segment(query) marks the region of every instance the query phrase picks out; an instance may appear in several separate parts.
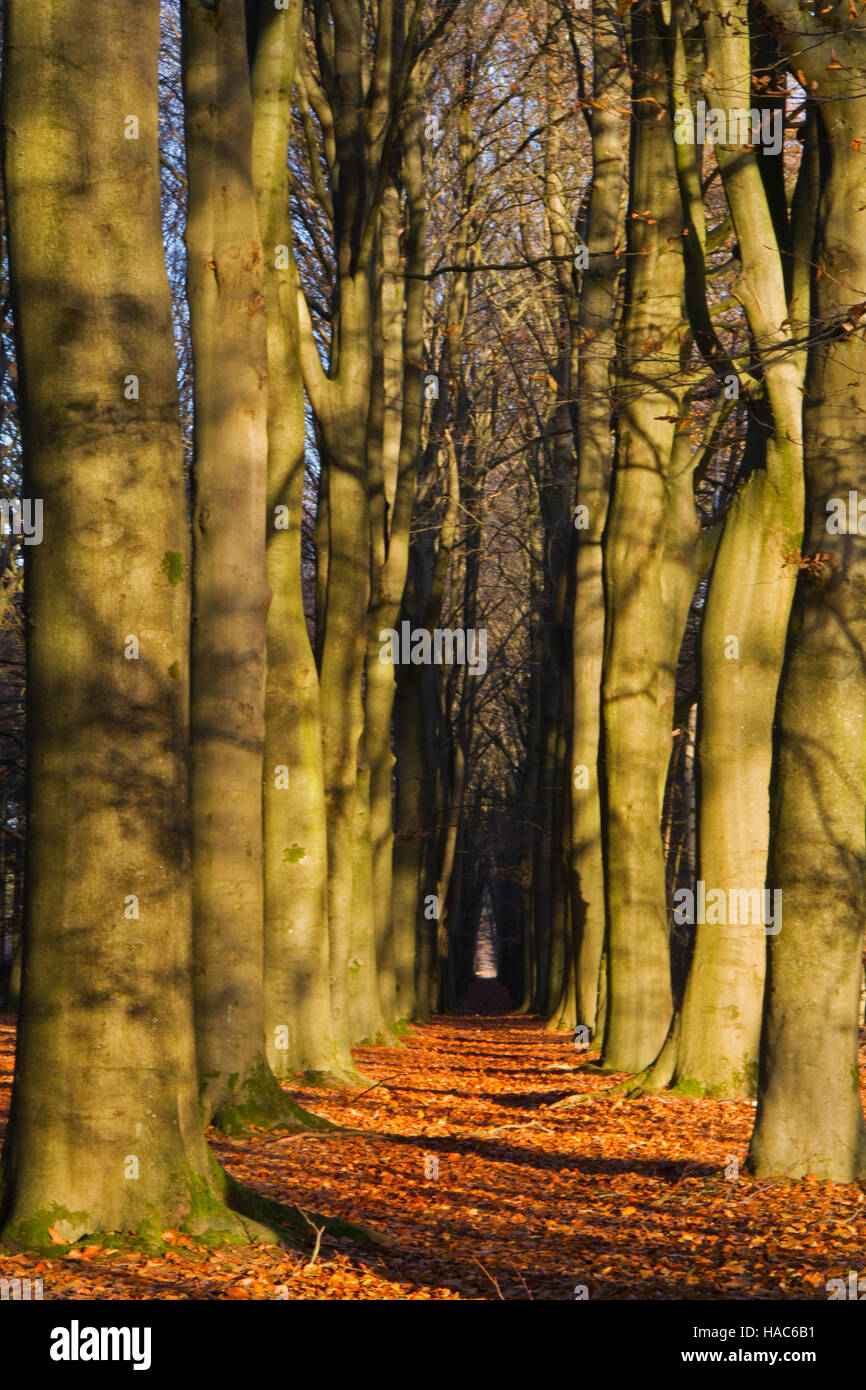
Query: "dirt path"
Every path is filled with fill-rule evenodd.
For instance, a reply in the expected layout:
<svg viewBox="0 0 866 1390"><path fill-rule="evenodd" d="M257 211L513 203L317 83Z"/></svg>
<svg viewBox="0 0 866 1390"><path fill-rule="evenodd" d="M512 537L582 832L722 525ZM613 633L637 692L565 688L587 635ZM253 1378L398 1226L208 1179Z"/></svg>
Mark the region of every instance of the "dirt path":
<svg viewBox="0 0 866 1390"><path fill-rule="evenodd" d="M305 1256L259 1247L250 1252L198 1250L182 1239L159 1259L91 1253L42 1262L46 1297L389 1299L573 1299L578 1285L592 1298L826 1298L826 1279L861 1268L865 1231L863 1190L812 1181L768 1184L724 1175L744 1158L754 1113L752 1104L661 1097L630 1102L607 1094L609 1079L583 1074L569 1035L545 1034L538 1022L514 1017L465 1015L431 1022L398 1047L358 1049L356 1062L377 1085L366 1092L293 1091L304 1104L361 1133L273 1140L263 1133L241 1141L217 1141L214 1148L231 1172L269 1196L367 1225L385 1236L387 1244L370 1249L325 1237L313 1268ZM551 1108L554 1103L581 1092L586 1098L576 1106ZM0 1257L0 1274L21 1263Z"/></svg>

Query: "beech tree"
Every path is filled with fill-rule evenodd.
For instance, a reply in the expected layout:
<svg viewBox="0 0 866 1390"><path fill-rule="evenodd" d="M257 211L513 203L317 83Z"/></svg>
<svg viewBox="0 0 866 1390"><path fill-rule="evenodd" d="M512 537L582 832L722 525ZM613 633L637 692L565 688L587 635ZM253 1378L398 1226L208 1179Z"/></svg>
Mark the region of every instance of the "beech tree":
<svg viewBox="0 0 866 1390"><path fill-rule="evenodd" d="M858 1015L866 858L863 747L866 688L862 657L864 637L863 564L859 516L846 515L863 486L862 384L866 351L859 325L866 272L866 247L858 134L866 100L850 83L850 71L864 64L864 37L860 21L847 33L848 17L813 20L782 0L769 0L768 9L784 31L782 42L791 65L808 83L810 117L817 135L819 180L810 270L813 320L803 406L806 483L806 530L779 704L779 730L772 789L772 836L768 881L783 892L783 929L770 940L756 1123L749 1160L756 1174L796 1177L808 1173L842 1182L860 1181L866 1171L866 1154L857 1069ZM846 501L844 530L830 523Z"/></svg>
<svg viewBox="0 0 866 1390"><path fill-rule="evenodd" d="M748 1163L755 1174L859 1181L866 1173L866 1128L856 1087L866 861L861 485L866 230L860 190L865 24L849 6L814 13L791 0L635 0L634 5L452 0L132 0L127 7L13 0L3 8L4 263L0 313L3 485L40 507L38 543L0 539L0 757L0 916L23 920L18 1055L0 1210L3 1233L25 1244L101 1231L215 1230L233 1239L270 1238L292 1214L252 1198L223 1174L205 1146L205 1127L317 1125L290 1097L291 1083L359 1084L351 1049L362 1040L393 1044L412 1021L464 1007L479 961L493 962L515 1008L594 1046L620 1092L758 1098ZM27 642L27 824L18 661ZM681 890L711 910L681 917Z"/></svg>
<svg viewBox="0 0 866 1390"><path fill-rule="evenodd" d="M601 972L606 927L600 781L601 687L605 613L602 548L613 456L613 439L610 427L616 320L623 244L627 162L627 126L622 114L627 99L628 79L621 28L610 7L597 0L594 11L593 99L597 104L591 115L593 175L585 232L586 264L583 271L579 315L579 467L573 520L576 532L573 554L575 577L572 649L574 687L570 766L571 812L571 881L575 986L575 1023L587 1026L591 1036L604 1030L600 1011Z"/></svg>
<svg viewBox="0 0 866 1390"><path fill-rule="evenodd" d="M628 262L617 391L620 405L611 497L604 543L606 625L603 688L608 926L608 998L603 1059L612 1070L637 1071L653 1060L663 1043L672 1015L666 892L660 821L670 744L673 672L681 637L665 608L665 548L674 464L681 479L686 460L673 461L678 424L683 420L685 383L679 372L683 361L684 278L680 208L668 98L667 66L650 3L632 6L629 54L633 72L633 112L628 230Z"/></svg>
<svg viewBox="0 0 866 1390"><path fill-rule="evenodd" d="M332 1019L339 1047L379 1031L383 1023L377 989L374 921L369 875L369 772L362 744L364 725L362 679L367 647L367 618L370 596L367 431L372 389L374 308L370 284L388 149L393 138L392 80L394 5L381 5L372 50L367 50L361 11L341 2L316 7L302 50L302 89L308 108L306 129L312 135L314 115L319 124L328 180L323 196L331 223L336 274L327 371L322 365L304 292L298 282L299 348L302 373L322 441L322 544L318 547L324 609L319 612L321 707L327 823L329 964ZM309 156L320 180L319 147L316 142Z"/></svg>
<svg viewBox="0 0 866 1390"><path fill-rule="evenodd" d="M790 277L786 283L787 212L782 188L781 213L771 197L772 172L762 166L775 157L757 147L743 148L721 141L715 151L739 248L740 268L731 289L744 305L752 346L751 418L744 452L742 481L728 509L713 566L703 623L700 759L699 879L728 895L746 893L747 919L698 924L674 1065L674 1083L725 1095L752 1095L756 1084L765 957L764 915L751 913L752 902L763 899L769 831L769 784L774 713L795 576L802 530L802 350L778 351L791 338L791 319L803 330L803 310L792 305ZM726 109L770 108L766 94L753 92L751 38L746 6L712 5L704 17L705 49L714 74L709 96ZM808 157L804 154L795 205L800 225L808 228ZM782 118L784 97L773 105Z"/></svg>
<svg viewBox="0 0 866 1390"><path fill-rule="evenodd" d="M298 1120L299 1111L277 1085L264 1054L264 945L262 784L265 684L265 623L270 596L266 573L265 530L268 448L268 367L262 255L252 174L253 112L243 0L231 0L214 12L205 0L187 0L183 7L184 103L189 174L188 289L194 380L192 684L191 688L193 883L197 1043L205 1118L231 1130L242 1123Z"/></svg>
<svg viewBox="0 0 866 1390"><path fill-rule="evenodd" d="M305 615L301 560L306 441L304 393L299 361L298 310L289 268L294 234L290 218L287 158L291 130L293 89L301 20L301 4L279 12L266 0L251 0L246 9L251 54L254 123L252 165L263 257L263 289L267 326L268 406L268 457L266 566L272 601L268 612L264 752L264 1024L268 1060L278 1076L298 1070L337 1077L353 1068L346 1046L341 1053L331 1025L327 885L327 843L319 681Z"/></svg>
<svg viewBox="0 0 866 1390"><path fill-rule="evenodd" d="M695 341L719 378L717 403L705 433L704 451L710 448L742 380L749 421L738 475L717 546L711 528L705 540L715 552L702 621L698 879L733 907L730 916L709 904L706 923L698 923L681 1013L675 1017L667 1043L645 1079L650 1087L672 1083L684 1090L736 1095L755 1093L765 954L762 905L769 829L768 791L774 709L799 546L802 499L801 386L803 350L778 351L790 335L789 316L802 315L792 299L787 204L777 154L735 144L732 130L714 147L737 249L737 268L729 292L743 305L749 337L749 374L736 367L739 354L726 348L712 323L706 256L710 240L700 194L702 169L689 142L677 146L677 167L687 233L687 299ZM686 39L711 56L712 79L704 82L716 108L746 111L750 100L782 121L784 97L766 86L756 95L752 92L752 38L745 12L711 10L704 15L702 36L685 35L682 13L675 13L676 52L671 95L673 110L691 112ZM804 158L793 203L801 225L808 197L809 158Z"/></svg>
<svg viewBox="0 0 866 1390"><path fill-rule="evenodd" d="M262 1238L267 1233L226 1206L230 1185L207 1154L198 1104L192 1001L192 888L189 819L189 545L169 293L161 245L157 131L158 3L137 0L122 8L99 0L84 13L78 4L8 3L3 101L4 167L14 302L19 343L26 493L44 506L44 538L28 555L30 800L27 906L19 1040L9 1132L3 1149L3 1236L47 1246L49 1225L69 1240L99 1230L158 1231L166 1226Z"/></svg>

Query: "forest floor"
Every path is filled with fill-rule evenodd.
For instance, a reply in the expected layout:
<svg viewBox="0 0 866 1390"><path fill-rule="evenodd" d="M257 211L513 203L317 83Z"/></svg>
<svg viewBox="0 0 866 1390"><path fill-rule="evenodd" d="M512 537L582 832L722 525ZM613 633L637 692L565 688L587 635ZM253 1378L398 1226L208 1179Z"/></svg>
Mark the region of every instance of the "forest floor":
<svg viewBox="0 0 866 1390"><path fill-rule="evenodd" d="M827 1299L826 1281L862 1267L866 1220L865 1188L809 1180L770 1182L724 1175L744 1161L754 1116L754 1104L661 1096L632 1100L608 1093L613 1079L586 1073L569 1035L546 1032L537 1020L491 1012L442 1017L414 1029L401 1046L357 1048L356 1063L376 1086L363 1092L292 1089L298 1101L354 1132L277 1138L260 1131L242 1139L211 1138L220 1160L233 1175L265 1195L313 1212L346 1217L380 1234L385 1242L366 1246L324 1235L317 1251L313 1227L305 1253L267 1246L208 1248L170 1231L159 1255L109 1253L110 1245L86 1244L50 1259L0 1254L0 1277L42 1277L44 1299L572 1300L577 1296L611 1299ZM7 1117L14 1042L14 1018L0 1014L0 1136ZM479 985L470 1006L488 1010L502 1004L495 985ZM585 1099L571 1107L555 1103L580 1093Z"/></svg>

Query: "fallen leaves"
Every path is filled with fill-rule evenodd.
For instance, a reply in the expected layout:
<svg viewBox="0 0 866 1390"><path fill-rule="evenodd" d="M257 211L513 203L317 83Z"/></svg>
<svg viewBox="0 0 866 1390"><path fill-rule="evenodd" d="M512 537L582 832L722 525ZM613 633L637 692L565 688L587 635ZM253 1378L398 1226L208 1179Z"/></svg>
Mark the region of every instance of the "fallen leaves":
<svg viewBox="0 0 866 1390"><path fill-rule="evenodd" d="M41 1276L45 1298L365 1301L370 1300L572 1300L575 1284L586 1284L590 1299L825 1299L827 1279L862 1267L866 1210L862 1188L814 1181L772 1182L723 1176L730 1155L744 1159L755 1114L750 1101L693 1100L668 1094L631 1099L610 1092L617 1078L589 1072L569 1033L550 1033L531 1018L500 1016L453 1016L416 1028L401 1046L358 1049L355 1060L379 1087L366 1105L355 1090L293 1089L296 1100L348 1129L323 1143L277 1142L261 1133L210 1141L231 1175L267 1197L291 1203L307 1214L309 1237L301 1251L263 1245L216 1251L171 1228L161 1233L168 1250L148 1257L90 1243L50 1258L0 1255L0 1276ZM382 1233L387 1243L369 1248L329 1235L313 1212L343 1217ZM0 1022L0 1103L8 1105L13 1019Z"/></svg>

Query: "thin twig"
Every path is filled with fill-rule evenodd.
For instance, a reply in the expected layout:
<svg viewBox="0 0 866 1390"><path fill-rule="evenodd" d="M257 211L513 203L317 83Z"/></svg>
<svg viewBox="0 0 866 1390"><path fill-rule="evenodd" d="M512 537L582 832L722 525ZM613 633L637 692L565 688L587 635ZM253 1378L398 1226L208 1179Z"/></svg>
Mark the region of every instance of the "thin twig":
<svg viewBox="0 0 866 1390"><path fill-rule="evenodd" d="M494 1135L507 1131L528 1128L532 1128L547 1133L555 1132L534 1119L526 1122L510 1124L497 1127L489 1130L481 1131L480 1136L485 1138Z"/></svg>
<svg viewBox="0 0 866 1390"><path fill-rule="evenodd" d="M287 1142L295 1142L306 1138L327 1139L353 1133L353 1131L342 1129L322 1132L316 1131L304 1131L298 1134L284 1135L263 1141L258 1147L264 1147L278 1143Z"/></svg>
<svg viewBox="0 0 866 1390"><path fill-rule="evenodd" d="M394 1079L401 1074L392 1074L394 1075L381 1079L361 1092L354 1098L349 1097L349 1103L354 1104L363 1096L372 1090L379 1086L384 1085L389 1081Z"/></svg>
<svg viewBox="0 0 866 1390"><path fill-rule="evenodd" d="M484 1273L491 1281L495 1287L500 1300L505 1301L499 1285L497 1281L477 1258L473 1257L475 1263L478 1264Z"/></svg>
<svg viewBox="0 0 866 1390"><path fill-rule="evenodd" d="M316 1240L312 1258L304 1267L303 1273L314 1268L320 1251L322 1237L326 1229L326 1226L318 1227L306 1216L302 1209L298 1208L307 1223L316 1233Z"/></svg>
<svg viewBox="0 0 866 1390"><path fill-rule="evenodd" d="M356 1137L368 1139L379 1139L386 1140L394 1137L387 1135L378 1135L372 1132L340 1127L328 1132L307 1131L297 1134L279 1136L273 1139L266 1140L254 1147L258 1148L284 1142L296 1142L300 1140L311 1138L316 1139L326 1139L347 1137Z"/></svg>

